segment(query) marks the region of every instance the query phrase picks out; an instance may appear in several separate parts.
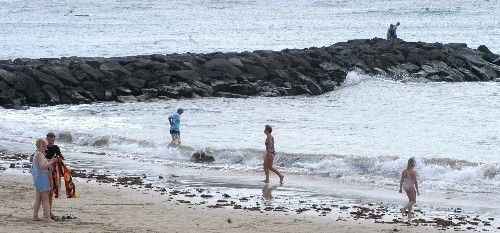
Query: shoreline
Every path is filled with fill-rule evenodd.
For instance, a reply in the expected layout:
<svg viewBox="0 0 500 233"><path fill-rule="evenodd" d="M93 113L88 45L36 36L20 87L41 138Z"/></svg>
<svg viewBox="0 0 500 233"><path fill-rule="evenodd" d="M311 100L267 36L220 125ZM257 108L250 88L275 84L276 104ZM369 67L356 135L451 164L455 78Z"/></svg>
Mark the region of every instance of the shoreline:
<svg viewBox="0 0 500 233"><path fill-rule="evenodd" d="M103 186L140 193L147 193L149 197L159 196L184 208L190 209L194 206L207 210L222 210L241 211L243 215L252 212L264 215L280 213L290 217L301 216L319 221L340 221L350 223L347 225L367 224L381 225L381 229L392 230L400 225L405 226L406 218L397 212L398 205L404 201L404 195L396 195L396 191L366 187L365 193L373 192L379 198L367 196L361 192L357 186L321 181L309 182L301 176L290 175L285 178L285 185L280 186L272 182L269 186L263 186L253 174L237 174L207 169L161 166L152 163L135 161L140 169L119 165L131 160L130 158L114 158L115 161L108 163L97 155L73 153L69 153L71 168L77 177L77 190L80 194L79 184L97 182ZM494 230L500 227L498 214L490 215L487 210L479 211L487 205L488 200L475 203L466 199L449 200L436 194L429 194L432 196L423 195L418 201L412 225L419 233L421 227L430 227L434 230L465 230L478 229ZM0 173L15 173L26 172L27 161L23 160L22 155L9 156L15 168L0 169ZM0 158L4 163L0 167L6 167L6 156ZM90 160L83 164L78 162L85 159ZM333 187L333 191L324 190L327 187ZM92 170L92 164L100 165ZM302 186L302 180L309 184ZM267 194L273 198L266 198ZM476 209L473 205L479 205Z"/></svg>

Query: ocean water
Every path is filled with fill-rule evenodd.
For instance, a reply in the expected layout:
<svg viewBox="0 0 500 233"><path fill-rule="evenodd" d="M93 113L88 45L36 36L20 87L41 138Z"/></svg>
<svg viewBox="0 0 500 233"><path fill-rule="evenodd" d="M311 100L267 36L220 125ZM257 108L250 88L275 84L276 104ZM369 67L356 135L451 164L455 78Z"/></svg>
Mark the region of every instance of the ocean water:
<svg viewBox="0 0 500 233"><path fill-rule="evenodd" d="M420 41L448 43L452 42L465 43L475 48L483 43L496 53L500 53L500 0L376 0L372 1L358 0L298 0L294 1L280 0L167 0L0 0L0 59L30 58L72 56L103 56L107 57L158 53L163 54L170 53L228 51L278 50L286 48L297 48L326 46L336 42L359 38L385 37L388 25L400 20L401 24L398 30L399 37L407 41Z"/></svg>
<svg viewBox="0 0 500 233"><path fill-rule="evenodd" d="M217 98L170 100L142 103L102 103L86 105L66 105L30 108L26 110L0 110L0 141L31 143L38 137L45 135L49 131L71 136L72 140L62 138L61 142L66 151L84 152L89 151L112 159L116 156L149 160L159 160L175 166L193 166L201 168L248 172L260 171L264 152L264 124L273 125L277 153L276 164L287 173L324 177L359 184L368 184L377 186L394 185L408 158L412 156L417 158L420 178L424 181L426 189L448 191L500 194L500 83L490 82L462 83L404 83L392 81L383 77L370 77L351 72L342 87L325 95L313 97L301 96L297 97L232 99ZM168 148L170 137L167 117L179 107L186 108L181 120L182 142L185 148L181 150ZM205 150L216 158L215 164L197 164L190 162L190 154L197 150ZM12 151L16 148L6 148Z"/></svg>
<svg viewBox="0 0 500 233"><path fill-rule="evenodd" d="M263 125L270 124L274 127L277 154L276 165L287 173L342 181L378 187L395 184L409 157L416 156L419 174L425 189L448 192L487 193L499 198L500 190L500 82L454 83L400 83L381 77L370 77L351 72L341 88L321 96L235 99L213 98L182 100L166 100L144 103L102 103L75 106L65 105L17 110L0 109L0 150L17 151L15 144L30 144L51 130L73 140L60 140L59 144L68 152L92 152L105 159L124 158L130 163L123 164L124 168L138 161L126 158L140 158L144 161L161 161L165 164L231 171L236 173L260 171L264 149ZM85 0L0 0L0 59L76 56L93 56L106 57L157 53L270 50L330 45L335 42L358 38L384 37L389 23L402 22L397 35L406 41L447 42L467 43L471 48L486 44L494 53L500 53L500 0L445 1L435 0L387 0L365 1L326 0L310 1L217 0L169 1L109 0L105 1ZM169 148L168 117L178 106L187 109L182 116L182 151ZM194 150L205 150L217 159L214 165L190 163L190 155Z"/></svg>

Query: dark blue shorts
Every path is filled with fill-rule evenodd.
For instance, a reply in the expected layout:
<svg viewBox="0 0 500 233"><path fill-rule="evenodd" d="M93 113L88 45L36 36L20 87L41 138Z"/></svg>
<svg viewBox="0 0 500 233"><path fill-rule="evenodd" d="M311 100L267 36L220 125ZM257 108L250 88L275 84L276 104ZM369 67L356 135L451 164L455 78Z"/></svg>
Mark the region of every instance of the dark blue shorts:
<svg viewBox="0 0 500 233"><path fill-rule="evenodd" d="M170 130L170 134L179 134L180 136L180 131Z"/></svg>

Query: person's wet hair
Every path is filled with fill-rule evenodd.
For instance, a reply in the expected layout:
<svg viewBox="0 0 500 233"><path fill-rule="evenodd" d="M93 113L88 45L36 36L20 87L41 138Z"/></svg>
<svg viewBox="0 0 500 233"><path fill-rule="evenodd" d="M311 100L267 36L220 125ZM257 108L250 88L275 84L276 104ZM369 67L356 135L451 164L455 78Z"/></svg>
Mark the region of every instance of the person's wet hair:
<svg viewBox="0 0 500 233"><path fill-rule="evenodd" d="M270 125L266 125L265 127L265 131L270 132L268 133L272 133L272 127Z"/></svg>
<svg viewBox="0 0 500 233"><path fill-rule="evenodd" d="M49 132L46 136L48 138L55 138L56 136L53 132Z"/></svg>

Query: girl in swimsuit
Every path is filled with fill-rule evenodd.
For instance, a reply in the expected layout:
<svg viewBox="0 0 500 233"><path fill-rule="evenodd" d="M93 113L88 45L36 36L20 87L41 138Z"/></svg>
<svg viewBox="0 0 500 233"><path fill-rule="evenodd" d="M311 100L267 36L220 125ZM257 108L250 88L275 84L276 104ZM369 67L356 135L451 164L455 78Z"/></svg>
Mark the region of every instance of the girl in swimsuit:
<svg viewBox="0 0 500 233"><path fill-rule="evenodd" d="M264 165L265 178L264 183L269 183L269 172L270 170L277 174L279 176L281 185L283 182L284 176L278 171L273 167L273 162L275 154L274 145L274 138L271 134L272 132L272 128L270 125L266 125L265 128L264 133L265 133L267 137L265 142L266 148L266 154L264 158L264 162L263 167Z"/></svg>
<svg viewBox="0 0 500 233"><path fill-rule="evenodd" d="M403 188L404 189L407 195L409 200L407 204L402 208L400 210L403 214L407 209L408 211L408 216L410 219L413 215L412 212L412 208L413 206L416 202L416 195L420 195L419 192L418 187L417 176L415 168L415 158L411 157L408 161L407 167L406 169L402 171L400 182L400 186L399 193L402 193Z"/></svg>

